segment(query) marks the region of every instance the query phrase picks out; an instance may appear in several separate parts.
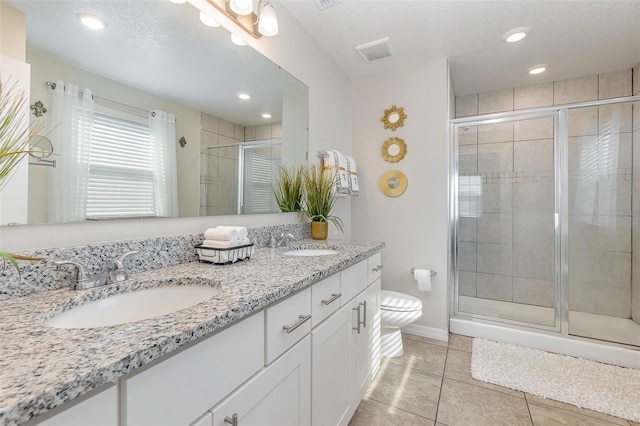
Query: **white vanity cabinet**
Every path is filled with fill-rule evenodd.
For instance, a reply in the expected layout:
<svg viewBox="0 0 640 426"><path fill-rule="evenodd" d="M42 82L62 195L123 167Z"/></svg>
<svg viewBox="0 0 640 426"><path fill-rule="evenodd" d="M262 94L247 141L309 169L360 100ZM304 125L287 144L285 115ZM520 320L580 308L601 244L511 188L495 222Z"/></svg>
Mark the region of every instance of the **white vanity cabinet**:
<svg viewBox="0 0 640 426"><path fill-rule="evenodd" d="M345 299L341 308L312 330L312 425L346 425L350 420L379 366L380 298L380 280L373 276L375 282L369 284L368 261L366 260L340 272L341 299ZM351 300L346 299L345 295L352 296Z"/></svg>
<svg viewBox="0 0 640 426"><path fill-rule="evenodd" d="M116 385L107 385L29 422L46 426L84 424L124 426L153 425L189 425L194 426L261 425L346 425L350 420L379 366L380 298L380 257L378 252L369 259L362 261L264 309L209 337L205 338L120 378Z"/></svg>
<svg viewBox="0 0 640 426"><path fill-rule="evenodd" d="M163 425L186 425L198 418L207 410L260 370L264 365L264 313L260 312L196 344L149 367L143 367L122 378L120 382L121 426L142 425L158 426Z"/></svg>
<svg viewBox="0 0 640 426"><path fill-rule="evenodd" d="M311 358L310 354L311 338L307 336L270 365L219 404L212 412L212 426L228 426L233 423L244 426L273 426L296 425L309 425L311 421L311 389L310 382Z"/></svg>

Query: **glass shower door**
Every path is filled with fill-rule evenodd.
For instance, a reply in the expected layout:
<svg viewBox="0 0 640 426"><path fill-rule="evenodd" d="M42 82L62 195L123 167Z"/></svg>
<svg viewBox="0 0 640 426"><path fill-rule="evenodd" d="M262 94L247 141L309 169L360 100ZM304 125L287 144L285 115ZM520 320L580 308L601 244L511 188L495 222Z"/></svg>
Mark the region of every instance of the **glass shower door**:
<svg viewBox="0 0 640 426"><path fill-rule="evenodd" d="M556 227L556 191L555 114L548 113L524 118L507 118L454 125L454 142L457 159L457 194L455 198L457 222L455 244L457 249L455 315L495 320L549 329L559 329L559 275L555 272L558 261Z"/></svg>

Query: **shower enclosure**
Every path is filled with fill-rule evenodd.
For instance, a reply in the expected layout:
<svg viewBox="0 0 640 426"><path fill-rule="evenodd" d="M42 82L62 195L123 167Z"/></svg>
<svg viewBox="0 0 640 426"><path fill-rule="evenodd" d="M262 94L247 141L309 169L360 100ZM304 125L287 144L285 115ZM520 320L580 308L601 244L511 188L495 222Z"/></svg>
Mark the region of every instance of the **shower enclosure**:
<svg viewBox="0 0 640 426"><path fill-rule="evenodd" d="M636 194L640 194L640 167L640 96L463 118L452 120L451 209L451 274L453 281L452 318L514 329L535 330L541 334L595 339L601 342L612 342L626 348L640 348L640 234L633 236L640 223L640 210Z"/></svg>
<svg viewBox="0 0 640 426"><path fill-rule="evenodd" d="M279 168L281 163L282 141L278 139L268 140L208 147L203 155L204 161L202 167L206 167L205 172L204 192L201 196L201 207L204 202L204 215L213 215L272 213L280 211L272 192L272 184L277 181Z"/></svg>

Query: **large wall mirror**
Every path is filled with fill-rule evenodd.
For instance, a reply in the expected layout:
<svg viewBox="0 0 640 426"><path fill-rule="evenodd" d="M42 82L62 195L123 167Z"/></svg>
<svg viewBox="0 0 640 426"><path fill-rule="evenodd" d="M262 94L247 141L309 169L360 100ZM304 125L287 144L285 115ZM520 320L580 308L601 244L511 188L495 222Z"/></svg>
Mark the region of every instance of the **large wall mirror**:
<svg viewBox="0 0 640 426"><path fill-rule="evenodd" d="M167 0L145 1L31 1L11 0L4 3L24 13L26 19L27 61L31 66L31 104L41 101L47 112L39 120L48 120L47 127L39 133L51 137L56 165L34 157L29 159L29 211L26 224L52 223L132 217L200 216L278 212L270 189L279 166L306 164L308 145L308 88L251 47L235 45L228 30L202 25L198 10L189 4L175 4ZM70 136L57 134L63 125L53 123L61 114L50 82L65 88L78 87L80 103L85 92L92 94L92 157L88 162L89 177L65 172ZM161 155L154 144L145 148L144 138L155 138L156 132L151 117L156 111L167 116L174 126L175 168L164 184L175 188L176 198L172 209L157 208L158 174L158 162ZM101 17L108 26L102 31L89 30L77 18L81 12ZM80 217L65 213L71 204L80 206ZM83 190L86 180L88 189L80 201L73 198ZM131 145L122 145L115 139L123 135ZM240 99L239 94L247 94L250 99Z"/></svg>

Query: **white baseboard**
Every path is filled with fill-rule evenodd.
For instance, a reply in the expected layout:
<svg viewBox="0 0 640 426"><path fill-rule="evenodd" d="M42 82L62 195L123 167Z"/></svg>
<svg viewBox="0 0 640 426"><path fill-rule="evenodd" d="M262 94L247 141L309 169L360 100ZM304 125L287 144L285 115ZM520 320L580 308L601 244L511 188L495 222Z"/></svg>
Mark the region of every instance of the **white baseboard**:
<svg viewBox="0 0 640 426"><path fill-rule="evenodd" d="M440 329L416 324L411 324L402 328L402 331L412 334L441 341L448 341L449 335L448 330L444 329Z"/></svg>

